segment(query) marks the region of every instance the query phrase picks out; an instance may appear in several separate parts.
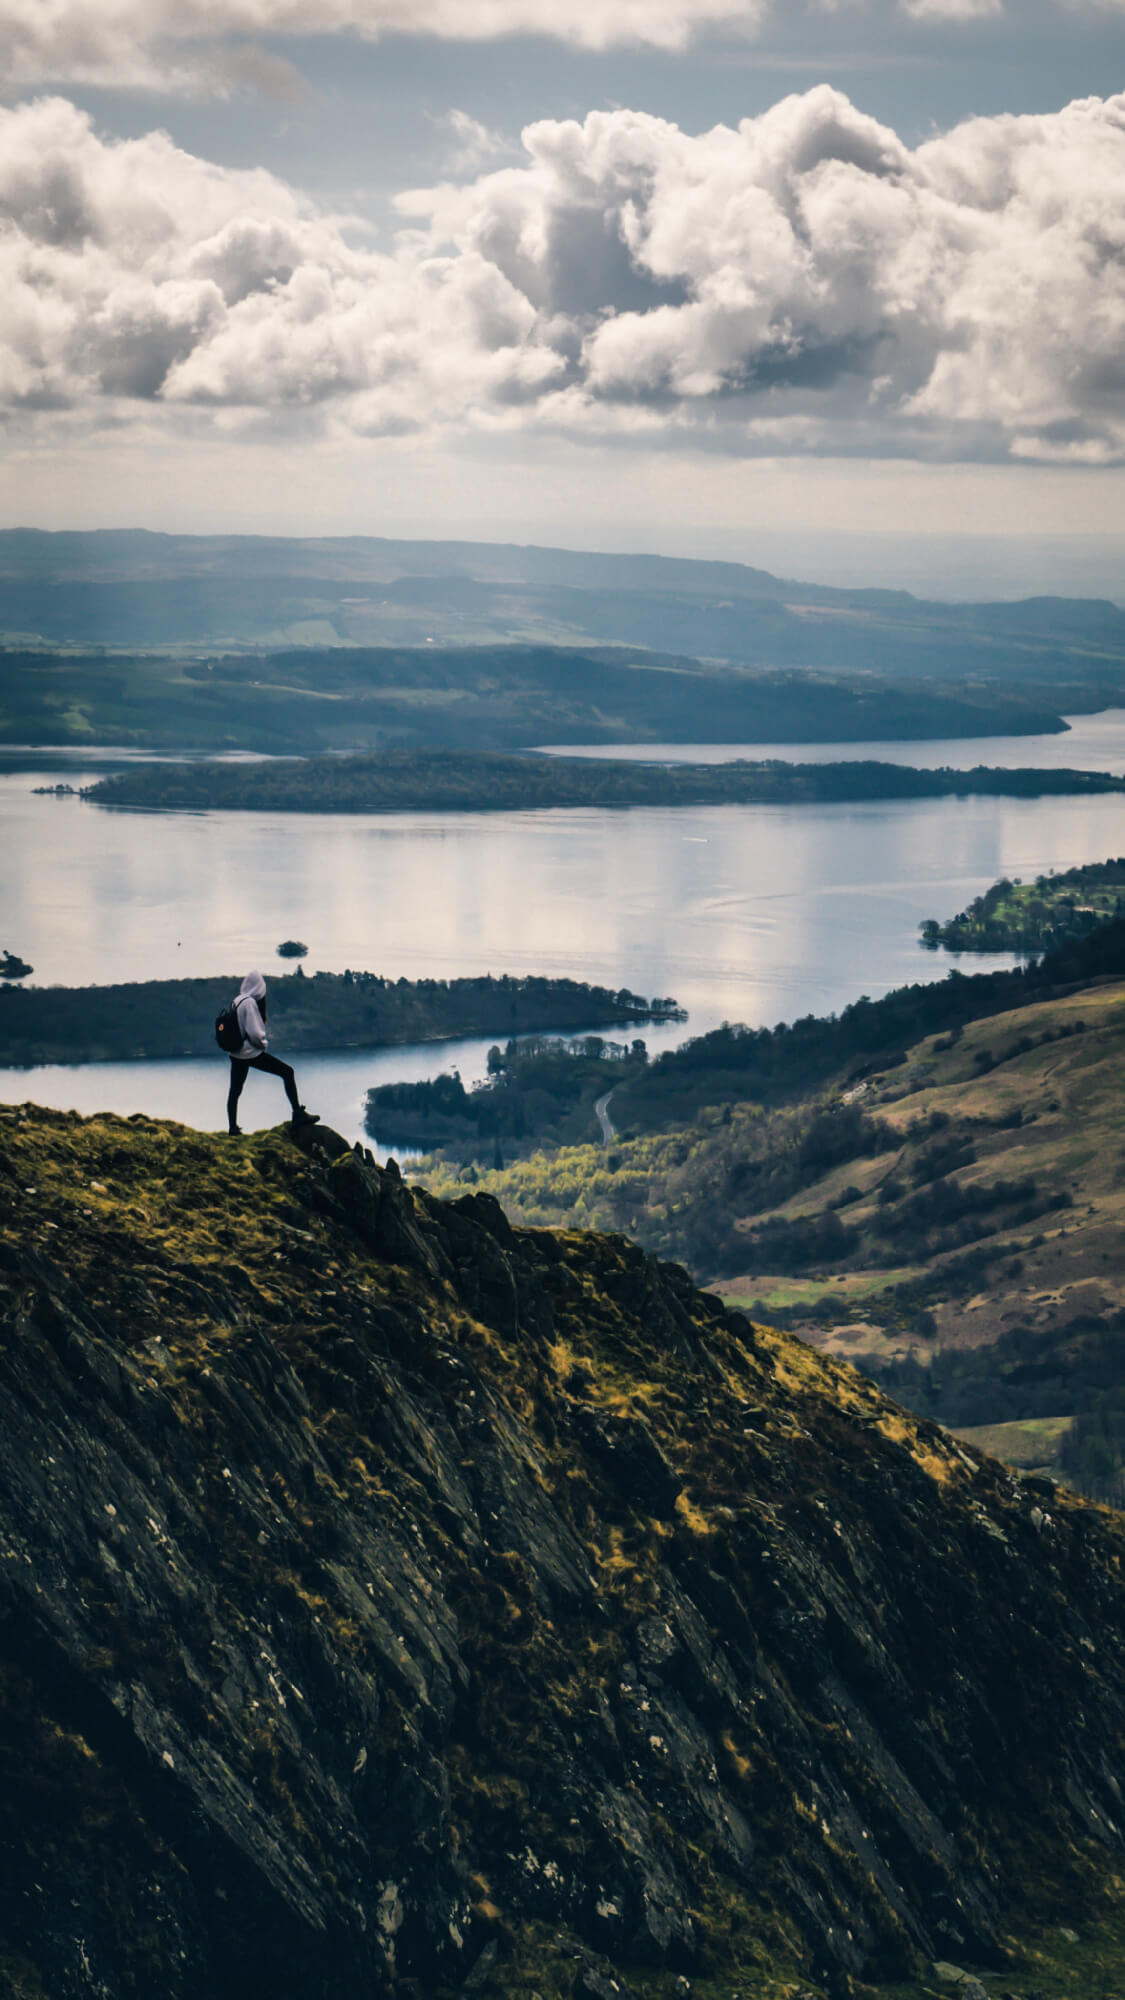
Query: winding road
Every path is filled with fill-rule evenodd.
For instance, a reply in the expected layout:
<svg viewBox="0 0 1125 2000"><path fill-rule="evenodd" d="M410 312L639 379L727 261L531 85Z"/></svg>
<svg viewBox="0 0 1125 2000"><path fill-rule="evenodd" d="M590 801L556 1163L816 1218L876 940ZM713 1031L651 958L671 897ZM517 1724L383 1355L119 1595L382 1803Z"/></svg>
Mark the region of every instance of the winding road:
<svg viewBox="0 0 1125 2000"><path fill-rule="evenodd" d="M617 1135L615 1128L608 1114L609 1103L614 1093L612 1088L596 1101L594 1109L601 1128L603 1145L609 1146Z"/></svg>

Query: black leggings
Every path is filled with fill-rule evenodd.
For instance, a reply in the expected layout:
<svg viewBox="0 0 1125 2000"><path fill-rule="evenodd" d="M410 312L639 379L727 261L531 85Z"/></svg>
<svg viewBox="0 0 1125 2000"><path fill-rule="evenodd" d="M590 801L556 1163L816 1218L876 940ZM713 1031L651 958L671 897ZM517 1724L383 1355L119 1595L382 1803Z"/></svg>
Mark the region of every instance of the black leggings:
<svg viewBox="0 0 1125 2000"><path fill-rule="evenodd" d="M300 1108L293 1068L267 1052L248 1059L231 1056L231 1075L227 1106L229 1128L233 1131L237 1123L237 1108L249 1068L253 1067L265 1073L281 1077L291 1109L295 1114Z"/></svg>

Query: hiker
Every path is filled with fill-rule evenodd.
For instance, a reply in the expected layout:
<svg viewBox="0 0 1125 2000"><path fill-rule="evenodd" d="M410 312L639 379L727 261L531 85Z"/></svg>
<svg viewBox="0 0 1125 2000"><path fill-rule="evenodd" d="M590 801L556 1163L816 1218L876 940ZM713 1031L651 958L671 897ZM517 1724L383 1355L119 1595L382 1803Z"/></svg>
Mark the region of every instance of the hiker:
<svg viewBox="0 0 1125 2000"><path fill-rule="evenodd" d="M281 1078L292 1112L291 1124L294 1130L319 1122L317 1115L309 1113L299 1101L293 1068L268 1052L266 1026L268 1010L265 980L259 972L250 972L243 981L233 1009L237 1027L242 1036L241 1046L230 1052L231 1074L227 1104L229 1136L242 1136L237 1121L237 1107L250 1066Z"/></svg>

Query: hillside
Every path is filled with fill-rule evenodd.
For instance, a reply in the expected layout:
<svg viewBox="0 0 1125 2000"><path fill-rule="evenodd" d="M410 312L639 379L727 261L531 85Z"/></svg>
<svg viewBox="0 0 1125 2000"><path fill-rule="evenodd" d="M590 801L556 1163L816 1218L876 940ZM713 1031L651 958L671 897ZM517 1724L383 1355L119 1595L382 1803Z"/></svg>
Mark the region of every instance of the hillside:
<svg viewBox="0 0 1125 2000"><path fill-rule="evenodd" d="M250 1992L333 2000L346 1993L731 2000L965 1992L1105 2000L1125 1955L1120 1799L1125 1770L1125 1658L1120 1647L1122 1527L1118 1519L1010 1473L896 1409L849 1369L750 1323L618 1238L514 1232L487 1198L441 1206L322 1130L297 1147L284 1131L232 1145L142 1118L84 1120L32 1109L0 1113L0 1860L0 1981L18 2000L230 2000Z"/></svg>
<svg viewBox="0 0 1125 2000"><path fill-rule="evenodd" d="M0 651L0 744L88 747L93 744L221 751L239 748L306 756L311 752L433 747L473 750L529 749L545 743L668 742L760 742L962 737L1063 731L1062 712L1094 711L1122 698L1111 675L1069 686L996 683L966 674L948 657L941 678L732 667L635 647L595 648L518 641L470 645L461 638L440 647L302 647L254 654L186 657L32 647Z"/></svg>
<svg viewBox="0 0 1125 2000"><path fill-rule="evenodd" d="M1056 1462L1101 1497L1125 1500L1125 1271L1119 1248L1125 1223L1125 1165L1121 1137L1125 1065L1125 928L1116 924L1025 973L994 974L891 995L833 1023L811 1022L760 1036L699 1038L712 1063L693 1074L691 1044L613 1096L618 1135L609 1149L592 1143L515 1162L502 1173L467 1171L523 1220L626 1230L659 1254L677 1256L739 1306L785 1320L806 1338L854 1361L914 1408L959 1428L1080 1418L1075 1438L1060 1423L1038 1463ZM458 1170L437 1167L425 1177L441 1193L456 1190ZM1028 1439L1018 1431L990 1447L1022 1455ZM638 1112L653 1130L637 1133Z"/></svg>
<svg viewBox="0 0 1125 2000"><path fill-rule="evenodd" d="M0 531L0 743L264 751L291 754L397 748L524 749L547 743L879 741L1061 731L1064 714L1090 713L1125 700L1125 610L1107 601L1040 597L1010 604L929 604L900 591L829 589L738 564L471 543L164 535L127 531L53 534Z"/></svg>
<svg viewBox="0 0 1125 2000"><path fill-rule="evenodd" d="M1125 657L1125 610L1107 601L1040 597L1009 604L929 604L900 590L825 588L743 564L465 542L164 535L135 531L49 534L12 530L0 533L0 642L170 652L241 649L272 653L283 647L628 646L765 668L808 668L912 678L980 676L1053 689L1102 681L1120 686Z"/></svg>

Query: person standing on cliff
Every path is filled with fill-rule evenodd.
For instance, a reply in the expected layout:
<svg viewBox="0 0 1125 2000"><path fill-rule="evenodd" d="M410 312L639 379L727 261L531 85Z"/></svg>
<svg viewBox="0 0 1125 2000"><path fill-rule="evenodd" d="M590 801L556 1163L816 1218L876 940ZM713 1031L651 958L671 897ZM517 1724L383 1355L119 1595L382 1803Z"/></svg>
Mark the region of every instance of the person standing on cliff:
<svg viewBox="0 0 1125 2000"><path fill-rule="evenodd" d="M291 1123L294 1131L319 1122L316 1114L310 1114L299 1101L293 1068L268 1052L266 983L260 972L254 971L245 977L234 1005L237 1022L243 1036L242 1046L230 1056L231 1072L227 1104L229 1136L242 1136L237 1121L237 1108L250 1066L281 1078L292 1112Z"/></svg>

